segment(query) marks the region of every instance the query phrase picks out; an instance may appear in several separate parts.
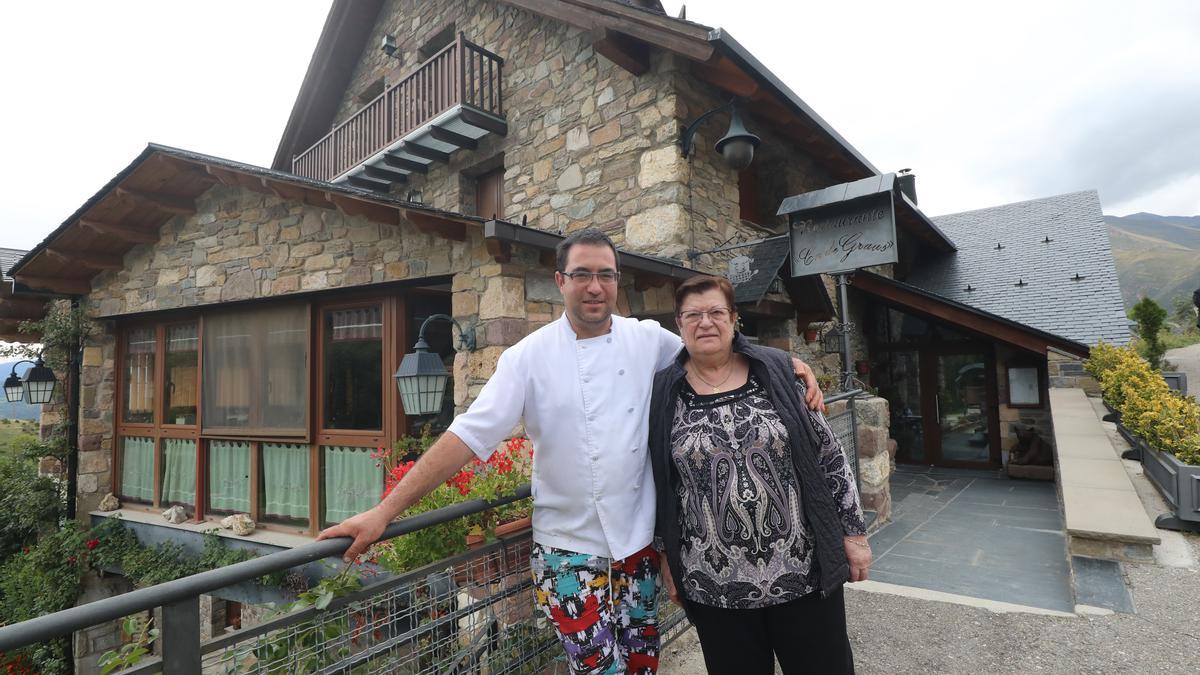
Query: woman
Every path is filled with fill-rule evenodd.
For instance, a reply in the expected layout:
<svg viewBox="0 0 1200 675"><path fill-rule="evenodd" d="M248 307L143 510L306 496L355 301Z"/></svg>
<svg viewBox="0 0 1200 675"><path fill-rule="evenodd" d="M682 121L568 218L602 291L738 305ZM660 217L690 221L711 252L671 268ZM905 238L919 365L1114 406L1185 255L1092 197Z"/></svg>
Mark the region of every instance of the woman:
<svg viewBox="0 0 1200 675"><path fill-rule="evenodd" d="M776 657L784 672L853 673L853 659L846 629L842 583L866 579L871 557L854 477L843 450L823 417L803 405L804 389L792 375L789 356L781 350L753 345L737 332L733 288L725 278L699 275L684 282L675 293L676 318L685 346L675 363L657 374L651 403L649 444L657 492L656 541L664 551L663 582L674 600L683 605L699 637L709 673L772 673Z"/></svg>

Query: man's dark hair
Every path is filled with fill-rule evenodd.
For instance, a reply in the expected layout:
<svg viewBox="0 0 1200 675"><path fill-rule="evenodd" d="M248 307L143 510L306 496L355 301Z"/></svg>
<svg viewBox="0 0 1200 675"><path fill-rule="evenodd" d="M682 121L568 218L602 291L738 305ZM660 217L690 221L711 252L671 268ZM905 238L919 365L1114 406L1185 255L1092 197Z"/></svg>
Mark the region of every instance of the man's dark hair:
<svg viewBox="0 0 1200 675"><path fill-rule="evenodd" d="M620 261L618 252L611 239L603 232L595 228L585 228L569 235L556 245L556 267L558 271L565 272L569 252L572 246L577 245L607 246L612 250L616 264L616 270L620 270Z"/></svg>

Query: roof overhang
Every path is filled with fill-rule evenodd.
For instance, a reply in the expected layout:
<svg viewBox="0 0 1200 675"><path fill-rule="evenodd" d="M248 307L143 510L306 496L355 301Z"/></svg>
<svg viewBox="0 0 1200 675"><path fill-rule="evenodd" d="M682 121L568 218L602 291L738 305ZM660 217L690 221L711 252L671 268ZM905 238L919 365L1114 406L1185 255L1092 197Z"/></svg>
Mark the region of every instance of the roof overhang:
<svg viewBox="0 0 1200 675"><path fill-rule="evenodd" d="M1031 327L967 305L941 297L905 283L870 272L860 270L854 272L850 280L852 287L868 295L912 314L945 322L965 331L992 340L996 340L1020 349L1045 356L1049 347L1083 358L1089 357L1089 349L1087 345Z"/></svg>

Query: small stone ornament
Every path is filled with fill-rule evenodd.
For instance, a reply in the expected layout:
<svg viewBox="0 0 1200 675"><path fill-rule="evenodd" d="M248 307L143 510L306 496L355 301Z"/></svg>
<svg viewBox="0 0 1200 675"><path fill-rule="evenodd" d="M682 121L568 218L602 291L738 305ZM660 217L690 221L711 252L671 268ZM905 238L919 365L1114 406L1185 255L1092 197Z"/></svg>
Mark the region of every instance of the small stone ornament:
<svg viewBox="0 0 1200 675"><path fill-rule="evenodd" d="M113 493L107 493L100 502L98 506L98 510L104 512L110 512L115 511L121 508L120 502Z"/></svg>
<svg viewBox="0 0 1200 675"><path fill-rule="evenodd" d="M256 527L255 523L248 514L235 514L221 519L221 528L230 529L235 534L241 536L246 536L253 533Z"/></svg>
<svg viewBox="0 0 1200 675"><path fill-rule="evenodd" d="M188 519L184 507L177 505L171 507L164 511L162 515L169 523L178 524L185 522Z"/></svg>

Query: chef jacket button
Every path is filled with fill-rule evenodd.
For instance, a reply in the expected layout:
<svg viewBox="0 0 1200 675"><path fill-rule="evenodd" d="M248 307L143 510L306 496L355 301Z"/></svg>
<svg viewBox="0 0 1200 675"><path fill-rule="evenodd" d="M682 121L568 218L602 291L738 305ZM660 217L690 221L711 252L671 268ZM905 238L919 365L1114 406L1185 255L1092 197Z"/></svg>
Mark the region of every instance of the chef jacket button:
<svg viewBox="0 0 1200 675"><path fill-rule="evenodd" d="M590 383L590 378L586 377L582 379L584 383Z"/></svg>
<svg viewBox="0 0 1200 675"><path fill-rule="evenodd" d="M631 452L635 453L637 452L639 448L635 446L631 450Z"/></svg>
<svg viewBox="0 0 1200 675"><path fill-rule="evenodd" d="M610 343L612 342L612 338L611 337L607 337L609 338L606 338L606 343Z"/></svg>
<svg viewBox="0 0 1200 675"><path fill-rule="evenodd" d="M634 408L632 407L631 407L627 409L627 413L632 413L634 412Z"/></svg>
<svg viewBox="0 0 1200 675"><path fill-rule="evenodd" d="M624 369L621 369L618 371L618 375L624 375L625 371Z"/></svg>

